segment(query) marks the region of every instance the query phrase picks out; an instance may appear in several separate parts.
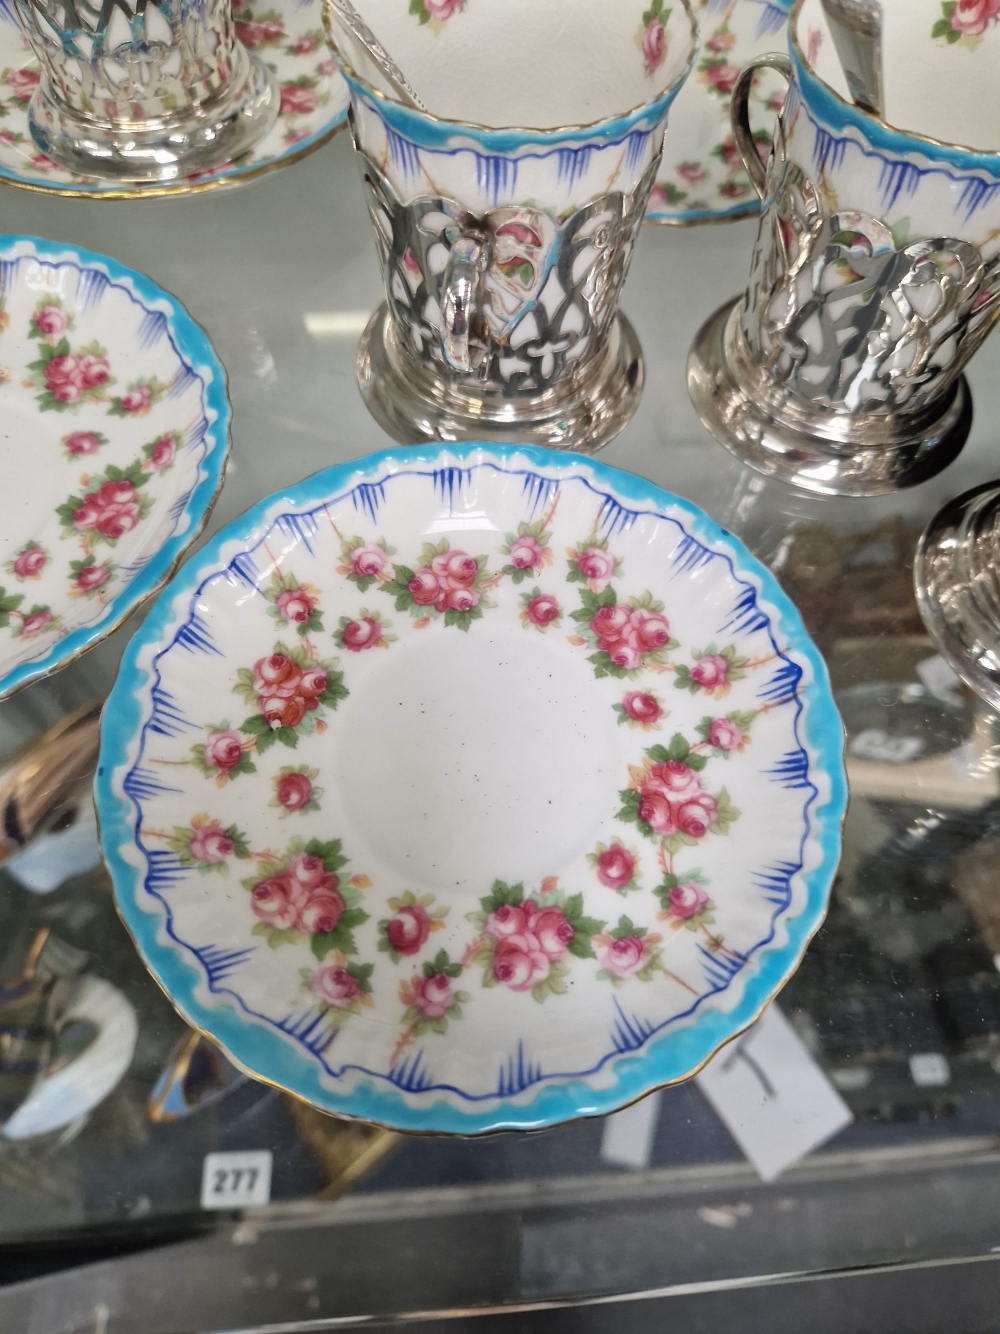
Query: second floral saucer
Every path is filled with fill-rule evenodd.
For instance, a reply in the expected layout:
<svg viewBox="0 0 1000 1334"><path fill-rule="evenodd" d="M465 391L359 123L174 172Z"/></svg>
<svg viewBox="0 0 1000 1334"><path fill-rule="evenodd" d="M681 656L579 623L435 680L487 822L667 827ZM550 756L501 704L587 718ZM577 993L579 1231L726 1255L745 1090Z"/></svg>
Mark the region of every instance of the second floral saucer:
<svg viewBox="0 0 1000 1334"><path fill-rule="evenodd" d="M822 661L772 576L700 511L638 477L568 454L523 446L447 445L386 452L323 472L260 504L221 533L177 576L131 641L103 718L97 800L103 848L122 914L148 964L190 1023L208 1033L243 1067L326 1110L411 1130L463 1133L541 1126L611 1111L662 1084L685 1078L753 1020L790 974L822 919L838 857L845 798L843 736Z"/></svg>
<svg viewBox="0 0 1000 1334"><path fill-rule="evenodd" d="M255 148L237 160L180 181L128 184L72 174L48 159L33 141L28 127L28 105L40 79L38 65L8 6L0 7L0 180L27 189L66 195L111 199L186 194L243 182L297 160L321 146L346 123L348 91L325 44L321 20L321 0L274 0L266 10L254 7L246 0L233 0L237 37L273 71L280 91L280 109L277 124Z"/></svg>
<svg viewBox="0 0 1000 1334"><path fill-rule="evenodd" d="M0 699L40 676L49 675L108 635L129 613L162 584L203 525L220 490L229 449L230 414L225 375L204 332L174 299L149 279L109 258L34 238L5 237L0 240L0 452L4 481L0 496Z"/></svg>

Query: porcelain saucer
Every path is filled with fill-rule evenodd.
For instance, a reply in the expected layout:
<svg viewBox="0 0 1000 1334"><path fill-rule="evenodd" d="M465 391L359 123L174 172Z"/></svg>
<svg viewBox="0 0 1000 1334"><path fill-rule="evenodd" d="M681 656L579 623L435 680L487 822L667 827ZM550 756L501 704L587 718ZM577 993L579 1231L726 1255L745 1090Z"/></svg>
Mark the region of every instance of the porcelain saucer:
<svg viewBox="0 0 1000 1334"><path fill-rule="evenodd" d="M103 256L27 236L0 239L0 456L5 484L0 492L0 698L61 667L100 640L162 584L203 525L221 487L229 446L230 415L225 376L206 335L177 302L149 279Z"/></svg>
<svg viewBox="0 0 1000 1334"><path fill-rule="evenodd" d="M701 511L640 478L577 456L533 447L471 444L394 449L325 471L261 503L219 534L171 583L129 645L104 715L96 794L102 844L122 915L149 966L190 1023L211 1035L240 1066L324 1109L406 1130L463 1133L538 1127L614 1110L660 1085L686 1078L756 1017L793 970L822 919L837 862L846 796L842 732L822 660L773 577Z"/></svg>
<svg viewBox="0 0 1000 1334"><path fill-rule="evenodd" d="M274 72L282 97L277 125L252 151L236 161L173 183L128 184L75 175L51 162L35 144L28 127L28 105L39 80L39 69L9 4L0 7L0 180L25 189L109 199L185 194L243 182L297 160L321 146L346 123L348 92L324 41L319 0L260 0L266 8L235 0L233 6L239 40Z"/></svg>
<svg viewBox="0 0 1000 1334"><path fill-rule="evenodd" d="M787 23L793 0L699 0L695 7L701 32L701 46L691 74L679 93L669 118L661 165L647 206L646 221L682 225L730 220L759 211L759 199L744 168L733 139L730 122L731 93L743 68L754 58L766 52L785 49ZM766 70L758 75L751 98L751 119L763 151L769 148L774 119L784 100L785 85L778 75Z"/></svg>

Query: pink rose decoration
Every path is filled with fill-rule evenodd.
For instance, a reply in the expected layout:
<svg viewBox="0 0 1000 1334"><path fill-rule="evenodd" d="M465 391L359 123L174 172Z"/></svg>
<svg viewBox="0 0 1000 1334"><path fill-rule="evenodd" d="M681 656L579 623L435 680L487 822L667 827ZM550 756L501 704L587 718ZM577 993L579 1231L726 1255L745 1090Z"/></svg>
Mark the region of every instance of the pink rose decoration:
<svg viewBox="0 0 1000 1334"><path fill-rule="evenodd" d="M218 821L214 821L193 832L190 846L192 856L197 860L213 864L223 862L234 850L233 840L228 837Z"/></svg>
<svg viewBox="0 0 1000 1334"><path fill-rule="evenodd" d="M111 576L112 571L107 565L94 563L83 566L73 582L80 591L87 592L92 591L102 586Z"/></svg>
<svg viewBox="0 0 1000 1334"><path fill-rule="evenodd" d="M95 432L72 432L64 438L63 443L70 454L77 456L87 455L95 452L100 448L101 440Z"/></svg>
<svg viewBox="0 0 1000 1334"><path fill-rule="evenodd" d="M40 80L40 72L24 69L12 70L8 75L6 82L11 91L12 96L17 100L27 102L31 97Z"/></svg>
<svg viewBox="0 0 1000 1334"><path fill-rule="evenodd" d="M275 696L261 700L261 712L268 724L273 730L282 727L296 727L302 722L306 711L306 701L300 697L283 698Z"/></svg>
<svg viewBox="0 0 1000 1334"><path fill-rule="evenodd" d="M127 480L107 481L95 492L86 498L74 513L72 523L80 532L93 528L108 538L117 539L134 528L139 521L140 514L138 498L135 486Z"/></svg>
<svg viewBox="0 0 1000 1334"><path fill-rule="evenodd" d="M294 693L301 677L301 670L297 663L286 654L276 653L260 659L255 663L253 670L253 688L259 694L271 694L280 689L291 687L288 693Z"/></svg>
<svg viewBox="0 0 1000 1334"><path fill-rule="evenodd" d="M285 930L295 928L298 919L299 908L306 896L301 887L288 875L279 875L259 881L251 892L251 907L254 915L276 929Z"/></svg>
<svg viewBox="0 0 1000 1334"><path fill-rule="evenodd" d="M393 950L402 955L412 955L418 952L429 936L431 920L425 908L418 904L401 907L386 925L386 937Z"/></svg>
<svg viewBox="0 0 1000 1334"><path fill-rule="evenodd" d="M336 889L321 889L311 893L301 907L296 925L298 929L308 934L325 934L335 930L338 921L346 907L344 899Z"/></svg>
<svg viewBox="0 0 1000 1334"><path fill-rule="evenodd" d="M528 991L537 983L547 977L550 970L550 958L543 949L536 935L528 930L518 934L505 936L498 941L493 960L493 973L497 981L516 991Z"/></svg>
<svg viewBox="0 0 1000 1334"><path fill-rule="evenodd" d="M726 658L718 654L702 656L690 670L690 677L705 690L711 690L727 681L730 665Z"/></svg>
<svg viewBox="0 0 1000 1334"><path fill-rule="evenodd" d="M613 664L626 670L633 670L639 666L641 661L641 653L638 648L623 641L619 641L608 646L607 651L610 659Z"/></svg>
<svg viewBox="0 0 1000 1334"><path fill-rule="evenodd" d="M641 48L647 74L652 75L662 64L666 56L666 38L663 23L658 17L653 17L646 26L643 35Z"/></svg>
<svg viewBox="0 0 1000 1334"><path fill-rule="evenodd" d="M422 976L415 979L413 986L414 999L413 1003L427 1018L440 1018L446 1015L454 1003L451 980L444 974L439 973L429 977Z"/></svg>
<svg viewBox="0 0 1000 1334"><path fill-rule="evenodd" d="M1000 16L1000 0L957 0L951 15L951 26L962 33L975 36L982 35L991 21Z"/></svg>
<svg viewBox="0 0 1000 1334"><path fill-rule="evenodd" d="M290 812L296 812L302 809L311 799L312 791L312 782L306 774L297 772L280 775L275 781L276 797L280 804Z"/></svg>
<svg viewBox="0 0 1000 1334"><path fill-rule="evenodd" d="M675 807L675 818L678 830L690 837L697 838L704 837L717 815L717 808L714 799L708 794L703 792Z"/></svg>
<svg viewBox="0 0 1000 1334"><path fill-rule="evenodd" d="M710 65L704 70L705 76L710 86L726 94L731 93L740 75L741 71L739 67L720 62L716 62Z"/></svg>
<svg viewBox="0 0 1000 1334"><path fill-rule="evenodd" d="M176 457L177 447L176 442L172 437L165 435L156 441L148 461L150 467L155 471L161 471L172 465Z"/></svg>
<svg viewBox="0 0 1000 1334"><path fill-rule="evenodd" d="M73 525L77 530L82 531L95 527L100 517L101 511L93 497L87 497L73 515Z"/></svg>
<svg viewBox="0 0 1000 1334"><path fill-rule="evenodd" d="M339 877L333 872L327 871L321 858L313 854L303 852L293 855L289 865L289 874L303 887L310 890L316 889L335 890L339 882Z"/></svg>
<svg viewBox="0 0 1000 1334"><path fill-rule="evenodd" d="M662 837L668 837L678 832L670 803L662 794L643 790L638 813L640 818L650 825L654 833Z"/></svg>
<svg viewBox="0 0 1000 1334"><path fill-rule="evenodd" d="M376 544L355 549L351 554L350 561L351 572L357 576L369 578L379 576L386 571L389 563L388 558L383 548Z"/></svg>
<svg viewBox="0 0 1000 1334"><path fill-rule="evenodd" d="M552 594L539 594L528 602L525 609L526 618L534 625L544 628L560 616L560 608L558 602Z"/></svg>
<svg viewBox="0 0 1000 1334"><path fill-rule="evenodd" d="M253 50L269 41L280 39L284 34L283 24L279 21L264 19L237 21L235 25L237 38L248 49Z"/></svg>
<svg viewBox="0 0 1000 1334"><path fill-rule="evenodd" d="M81 359L73 353L52 358L44 368L44 374L48 389L58 401L69 403L77 402L82 396L83 390Z"/></svg>
<svg viewBox="0 0 1000 1334"><path fill-rule="evenodd" d="M291 84L282 87L281 92L279 114L287 116L301 114L308 114L316 110L319 105L319 95L312 89L302 85Z"/></svg>
<svg viewBox="0 0 1000 1334"><path fill-rule="evenodd" d="M67 313L58 307L46 305L33 315L33 321L39 331L44 335L51 336L62 334L68 328L69 320Z"/></svg>
<svg viewBox="0 0 1000 1334"><path fill-rule="evenodd" d="M294 589L287 589L278 595L276 602L277 607L283 618L287 621L295 623L303 623L307 621L316 605L316 601L299 587Z"/></svg>
<svg viewBox="0 0 1000 1334"><path fill-rule="evenodd" d="M700 163L696 162L684 163L677 167L677 174L690 184L697 184L706 178L707 173Z"/></svg>
<svg viewBox="0 0 1000 1334"><path fill-rule="evenodd" d="M700 781L695 771L682 761L669 761L653 765L645 788L661 793L674 803L696 796L701 790Z"/></svg>
<svg viewBox="0 0 1000 1334"><path fill-rule="evenodd" d="M424 568L415 572L413 577L408 584L408 590L416 605L433 605L441 594L441 589L436 577L429 568Z"/></svg>
<svg viewBox="0 0 1000 1334"><path fill-rule="evenodd" d="M655 651L663 647L669 642L670 636L669 622L662 614L649 612L641 607L632 611L630 618L631 626L635 630L637 638L637 646L642 653Z"/></svg>
<svg viewBox="0 0 1000 1334"><path fill-rule="evenodd" d="M531 921L531 932L537 939L541 948L551 961L555 962L563 958L575 935L574 929L560 908L545 908Z"/></svg>
<svg viewBox="0 0 1000 1334"><path fill-rule="evenodd" d="M318 969L309 981L310 990L318 1002L337 1008L343 1008L358 996L361 990L358 980L344 968L331 964Z"/></svg>
<svg viewBox="0 0 1000 1334"><path fill-rule="evenodd" d="M650 725L658 721L663 711L659 703L652 694L632 690L623 697L622 704L625 713L634 720L643 724Z"/></svg>
<svg viewBox="0 0 1000 1334"><path fill-rule="evenodd" d="M452 587L470 587L474 582L478 573L478 565L474 558L461 551L453 550L434 557L431 564L431 570L440 583Z"/></svg>
<svg viewBox="0 0 1000 1334"><path fill-rule="evenodd" d="M239 733L232 730L211 732L205 744L204 757L206 764L226 772L238 764L243 751L243 740Z"/></svg>
<svg viewBox="0 0 1000 1334"><path fill-rule="evenodd" d="M705 41L705 47L714 53L720 54L734 44L734 39L731 34L721 33L715 33Z"/></svg>
<svg viewBox="0 0 1000 1334"><path fill-rule="evenodd" d="M742 165L742 159L734 140L730 138L720 145L719 152L723 161L727 167L732 167Z"/></svg>
<svg viewBox="0 0 1000 1334"><path fill-rule="evenodd" d="M683 921L687 921L698 916L704 911L709 899L708 890L695 882L685 882L676 886L669 894L670 909L674 916Z"/></svg>
<svg viewBox="0 0 1000 1334"><path fill-rule="evenodd" d="M149 408L152 400L152 391L148 385L141 384L132 387L123 393L120 400L121 407L129 414L136 415L144 412Z"/></svg>
<svg viewBox="0 0 1000 1334"><path fill-rule="evenodd" d="M424 5L431 18L440 21L446 21L455 13L463 11L465 4L465 0L424 0Z"/></svg>
<svg viewBox="0 0 1000 1334"><path fill-rule="evenodd" d="M447 607L460 613L471 611L480 601L480 594L474 589L468 587L450 588L447 597Z"/></svg>
<svg viewBox="0 0 1000 1334"><path fill-rule="evenodd" d="M307 703L307 707L315 707L317 699L327 691L328 679L324 669L314 667L303 672L298 684L299 691L304 695L310 698L311 702Z"/></svg>
<svg viewBox="0 0 1000 1334"><path fill-rule="evenodd" d="M615 567L615 560L608 552L601 548L593 546L587 548L578 555L576 562L578 568L587 579L600 580L608 579L613 575Z"/></svg>
<svg viewBox="0 0 1000 1334"><path fill-rule="evenodd" d="M106 383L109 378L110 372L109 364L106 358L92 355L88 355L80 359L80 378L85 388L94 389Z"/></svg>
<svg viewBox="0 0 1000 1334"><path fill-rule="evenodd" d="M53 619L53 614L50 610L46 609L28 616L21 622L20 633L21 637L25 639L33 638L44 631Z"/></svg>
<svg viewBox="0 0 1000 1334"><path fill-rule="evenodd" d="M516 569L532 569L542 563L543 558L541 546L533 536L525 535L517 538L511 545L509 552L509 562Z"/></svg>
<svg viewBox="0 0 1000 1334"><path fill-rule="evenodd" d="M48 560L45 550L39 546L29 546L16 557L13 563L13 572L18 579L33 578L38 577Z"/></svg>
<svg viewBox="0 0 1000 1334"><path fill-rule="evenodd" d="M741 747L743 743L743 734L732 721L726 718L715 718L710 725L707 738L710 745L724 751L729 751Z"/></svg>
<svg viewBox="0 0 1000 1334"><path fill-rule="evenodd" d="M602 968L618 980L626 980L642 969L648 961L648 956L642 939L634 936L628 936L614 940L598 956Z"/></svg>
<svg viewBox="0 0 1000 1334"><path fill-rule="evenodd" d="M590 622L590 628L599 640L616 642L629 624L629 613L628 608L618 605L600 607Z"/></svg>
<svg viewBox="0 0 1000 1334"><path fill-rule="evenodd" d="M310 54L319 48L319 38L313 34L306 34L298 39L292 46L293 53L297 55L305 55Z"/></svg>
<svg viewBox="0 0 1000 1334"><path fill-rule="evenodd" d="M614 844L598 855L597 866L597 875L601 884L613 890L619 890L629 883L633 876L635 868L635 859L632 853L619 844Z"/></svg>
<svg viewBox="0 0 1000 1334"><path fill-rule="evenodd" d="M358 652L376 645L382 636L380 621L367 617L350 623L342 628L342 640L345 648L353 652Z"/></svg>
<svg viewBox="0 0 1000 1334"><path fill-rule="evenodd" d="M488 933L498 939L519 934L526 929L527 918L523 908L507 904L503 904L487 917L485 928Z"/></svg>

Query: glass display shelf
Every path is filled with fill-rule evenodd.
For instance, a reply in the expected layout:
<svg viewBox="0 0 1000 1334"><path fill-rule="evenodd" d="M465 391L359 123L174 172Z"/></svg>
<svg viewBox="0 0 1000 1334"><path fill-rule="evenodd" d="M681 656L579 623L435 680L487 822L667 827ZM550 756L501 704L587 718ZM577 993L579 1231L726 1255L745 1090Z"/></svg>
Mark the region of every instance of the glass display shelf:
<svg viewBox="0 0 1000 1334"><path fill-rule="evenodd" d="M0 981L11 978L41 928L87 954L87 971L116 986L138 1016L136 1052L123 1078L93 1112L58 1133L21 1140L0 1137L0 1329L158 1334L264 1328L432 1311L471 1321L471 1311L510 1305L539 1310L626 1294L650 1302L870 1271L919 1273L977 1262L994 1286L1000 1221L1000 719L944 671L919 619L912 591L912 557L919 532L943 501L1000 473L995 424L1000 416L1000 341L989 342L970 366L976 418L967 448L944 474L910 491L867 501L809 496L748 471L706 435L686 397L685 357L700 322L745 283L756 221L686 230L647 227L641 234L622 303L644 346L647 381L638 415L600 457L692 500L743 540L780 578L826 658L847 731L851 803L829 917L777 1003L853 1113L853 1123L771 1183L760 1181L695 1082L654 1094L652 1140L642 1165L627 1168L609 1156L603 1121L473 1140L400 1136L337 1122L227 1067L207 1072L217 1095L177 1120L151 1119L149 1099L186 1026L144 968L115 912L108 875L86 855L88 811L79 807L77 858L60 885L42 894L0 869ZM172 291L208 332L228 372L234 413L232 464L205 537L280 486L390 444L367 413L354 382L354 348L382 290L349 139L342 135L307 160L245 188L182 199L105 205L4 191L5 228L109 253ZM0 704L0 760L77 708L106 695L138 615L73 665ZM203 1163L209 1152L269 1150L273 1157L270 1203L237 1210L201 1208ZM633 1313L607 1328L644 1328Z"/></svg>

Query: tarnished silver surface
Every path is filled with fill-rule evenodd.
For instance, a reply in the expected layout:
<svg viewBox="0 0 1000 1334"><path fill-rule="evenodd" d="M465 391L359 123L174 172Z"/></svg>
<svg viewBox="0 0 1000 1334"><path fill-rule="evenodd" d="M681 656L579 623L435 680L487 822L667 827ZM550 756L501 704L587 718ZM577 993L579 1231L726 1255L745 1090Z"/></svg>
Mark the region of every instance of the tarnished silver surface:
<svg viewBox="0 0 1000 1334"><path fill-rule="evenodd" d="M985 262L974 244L947 238L920 239L898 250L889 229L876 218L855 210L826 211L815 185L797 164L786 161L769 207L762 218L740 321L741 336L732 349L741 358L737 373L777 417L810 428L818 411L844 418L834 429L870 444L901 441L911 435L917 415L935 410L1000 315L1000 258Z"/></svg>
<svg viewBox="0 0 1000 1334"><path fill-rule="evenodd" d="M398 66L360 15L350 0L326 0L323 11L323 22L329 44L336 54L339 48L335 28L339 24L353 40L357 42L378 68L393 90L395 96L401 103L426 112L427 110Z"/></svg>
<svg viewBox="0 0 1000 1334"><path fill-rule="evenodd" d="M614 192L587 204L558 225L548 214L531 207L501 207L476 218L454 199L425 196L403 205L373 163L363 157L365 185L389 302L370 322L358 352L357 375L364 398L381 425L403 443L427 439L510 439L593 452L622 430L638 404L643 380L641 353L633 329L615 312L658 163L656 159L630 193Z"/></svg>
<svg viewBox="0 0 1000 1334"><path fill-rule="evenodd" d="M884 105L882 49L882 8L880 0L822 0L823 7L851 95L856 105L877 116L882 116Z"/></svg>
<svg viewBox="0 0 1000 1334"><path fill-rule="evenodd" d="M1000 256L986 261L974 244L948 237L921 238L900 246L882 221L859 210L827 208L815 183L797 163L784 159L782 126L766 174L747 122L747 98L755 69L762 64L788 72L783 57L766 57L744 71L733 93L733 134L764 203L745 296L714 314L697 335L689 357L688 390L705 426L724 444L755 469L811 490L831 494L874 495L910 486L935 474L959 453L971 425L971 404L961 371L1000 317Z"/></svg>
<svg viewBox="0 0 1000 1334"><path fill-rule="evenodd" d="M700 418L717 440L757 471L819 494L866 496L897 491L929 479L958 455L972 426L972 400L964 375L958 379L932 416L907 439L867 444L862 433L850 431L851 419L817 412L808 423L801 417L789 420L773 412L763 397L759 397L751 375L741 376L747 360L742 355L740 324L742 298L734 298L718 309L701 327L690 349L687 371L688 394Z"/></svg>
<svg viewBox="0 0 1000 1334"><path fill-rule="evenodd" d="M919 543L914 568L914 582L920 614L937 648L963 680L996 709L1000 709L1000 483L990 483L972 490L945 505L929 524Z"/></svg>
<svg viewBox="0 0 1000 1334"><path fill-rule="evenodd" d="M373 417L385 431L401 442L479 440L535 444L593 454L620 433L638 407L644 381L643 357L636 333L624 315L617 312L597 357L591 358L580 372L535 396L523 391L514 397L486 394L476 399L474 385L458 387L411 355L403 344L386 303L374 313L361 339L356 358L356 374L361 393Z"/></svg>
<svg viewBox="0 0 1000 1334"><path fill-rule="evenodd" d="M280 97L270 73L236 39L230 0L138 0L134 8L124 0L14 0L15 10L42 68L42 78L28 109L32 136L46 155L73 171L128 181L168 180L218 166L245 152L270 130L278 115Z"/></svg>

